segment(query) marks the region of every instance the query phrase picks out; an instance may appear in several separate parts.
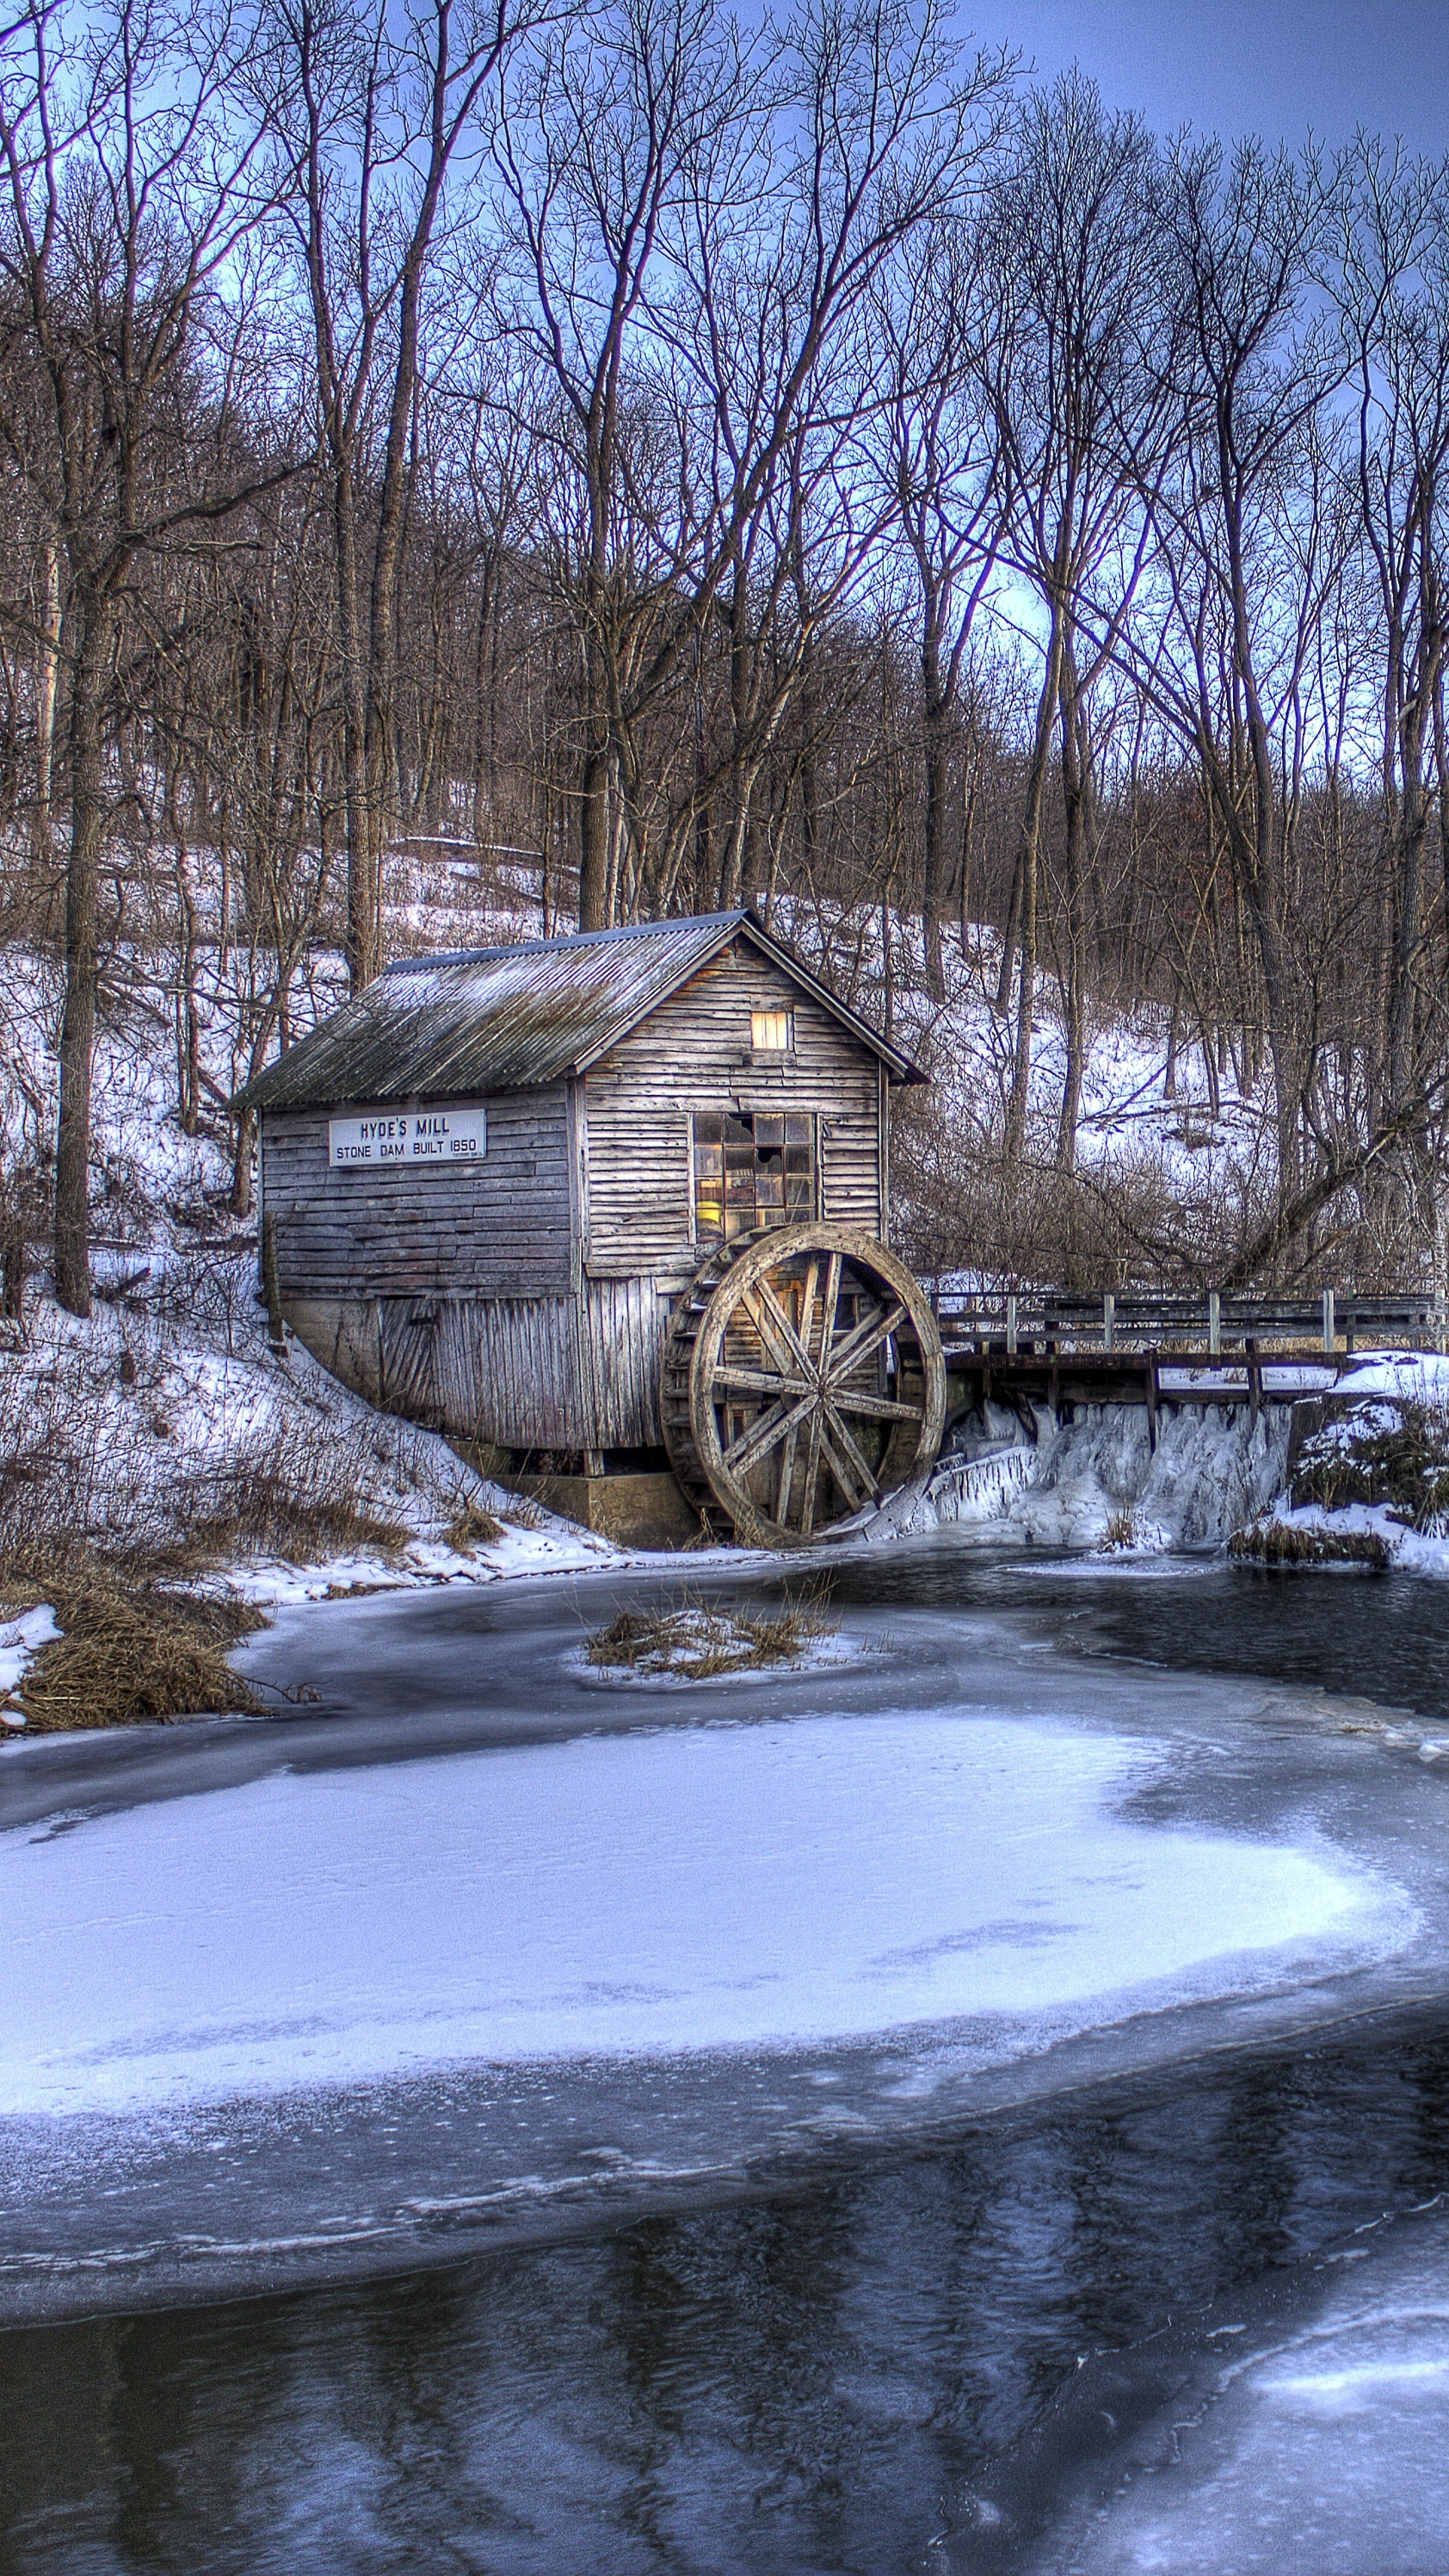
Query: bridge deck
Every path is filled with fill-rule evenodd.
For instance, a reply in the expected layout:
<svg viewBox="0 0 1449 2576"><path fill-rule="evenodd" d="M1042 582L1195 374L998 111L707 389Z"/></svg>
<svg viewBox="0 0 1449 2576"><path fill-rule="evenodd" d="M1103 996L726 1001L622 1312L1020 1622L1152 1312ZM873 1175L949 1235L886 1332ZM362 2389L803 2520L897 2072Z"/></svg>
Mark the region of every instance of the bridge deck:
<svg viewBox="0 0 1449 2576"><path fill-rule="evenodd" d="M1028 1294L1003 1298L943 1294L939 1301L940 1328L956 1406L990 1398L1019 1410L1041 1403L1058 1412L1084 1402L1146 1405L1154 1426L1158 1407L1211 1404L1259 1406L1332 1391L1363 1345L1443 1353L1449 1336L1449 1316L1441 1300L1339 1296L1329 1290L1309 1300Z"/></svg>

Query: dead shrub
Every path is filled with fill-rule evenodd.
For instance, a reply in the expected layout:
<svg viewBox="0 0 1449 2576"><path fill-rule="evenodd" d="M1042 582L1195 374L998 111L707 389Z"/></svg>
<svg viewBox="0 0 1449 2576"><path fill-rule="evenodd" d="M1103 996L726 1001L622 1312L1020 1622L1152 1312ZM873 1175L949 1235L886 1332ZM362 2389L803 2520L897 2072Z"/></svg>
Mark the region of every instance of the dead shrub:
<svg viewBox="0 0 1449 2576"><path fill-rule="evenodd" d="M175 1570L199 1570L230 1558L262 1556L301 1565L335 1553L356 1552L395 1558L416 1535L406 1525L374 1508L360 1442L329 1439L310 1423L284 1426L256 1457L235 1459L199 1478L184 1540L157 1550L158 1561Z"/></svg>
<svg viewBox="0 0 1449 2576"><path fill-rule="evenodd" d="M1331 1510L1350 1504L1386 1504L1393 1520L1422 1534L1437 1534L1449 1516L1449 1408L1396 1399L1378 1402L1368 1399L1360 1415L1346 1414L1328 1422L1305 1440L1296 1465L1291 1492L1293 1504L1317 1503Z"/></svg>
<svg viewBox="0 0 1449 2576"><path fill-rule="evenodd" d="M645 1611L626 1609L586 1641L587 1660L595 1667L702 1680L796 1663L811 1644L834 1632L838 1624L825 1617L825 1588L817 1586L796 1597L787 1596L778 1610L753 1613L711 1606L687 1594L668 1605Z"/></svg>
<svg viewBox="0 0 1449 2576"><path fill-rule="evenodd" d="M1109 1520L1098 1546L1102 1552L1114 1552L1130 1550L1136 1545L1138 1534L1134 1516L1129 1512L1114 1514Z"/></svg>
<svg viewBox="0 0 1449 2576"><path fill-rule="evenodd" d="M210 1599L178 1591L157 1580L153 1569L101 1557L88 1549L22 1551L0 1559L0 1601L11 1611L49 1602L63 1634L39 1649L24 1678L18 1699L30 1731L41 1732L158 1722L205 1713L256 1713L262 1704L226 1661L237 1639L264 1624L262 1613L233 1599Z"/></svg>

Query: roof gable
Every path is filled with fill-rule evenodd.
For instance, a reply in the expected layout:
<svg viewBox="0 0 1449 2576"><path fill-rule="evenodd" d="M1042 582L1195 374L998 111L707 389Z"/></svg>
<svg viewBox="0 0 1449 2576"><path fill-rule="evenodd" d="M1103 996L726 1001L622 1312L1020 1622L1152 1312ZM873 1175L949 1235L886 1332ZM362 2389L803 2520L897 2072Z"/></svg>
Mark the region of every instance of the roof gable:
<svg viewBox="0 0 1449 2576"><path fill-rule="evenodd" d="M398 962L264 1071L237 1098L236 1106L280 1108L456 1095L541 1086L589 1069L685 982L739 937L747 938L829 1011L901 1081L925 1079L918 1069L841 1002L748 911L735 911Z"/></svg>

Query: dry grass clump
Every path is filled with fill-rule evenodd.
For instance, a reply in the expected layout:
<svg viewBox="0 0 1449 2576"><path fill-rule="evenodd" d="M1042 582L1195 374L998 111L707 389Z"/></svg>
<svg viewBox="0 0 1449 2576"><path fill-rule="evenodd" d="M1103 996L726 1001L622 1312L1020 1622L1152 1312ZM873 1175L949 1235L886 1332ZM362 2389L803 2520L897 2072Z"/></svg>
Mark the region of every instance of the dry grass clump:
<svg viewBox="0 0 1449 2576"><path fill-rule="evenodd" d="M311 1424L286 1424L250 1458L231 1459L201 1480L185 1538L154 1550L156 1561L170 1570L198 1570L229 1559L257 1556L303 1565L337 1553L368 1553L394 1559L416 1534L374 1506L367 1489L367 1465L359 1441L328 1440Z"/></svg>
<svg viewBox="0 0 1449 2576"><path fill-rule="evenodd" d="M238 1638L263 1624L261 1613L240 1602L196 1597L159 1582L152 1567L102 1557L88 1548L22 1550L0 1559L0 1604L10 1613L48 1602L63 1633L40 1649L20 1685L19 1703L29 1730L39 1732L156 1722L205 1713L257 1712L260 1702L230 1668L226 1656Z"/></svg>
<svg viewBox="0 0 1449 2576"><path fill-rule="evenodd" d="M1098 1544L1101 1552L1116 1552L1130 1550L1137 1545L1138 1534L1135 1520L1131 1512L1122 1512L1109 1518L1106 1528Z"/></svg>
<svg viewBox="0 0 1449 2576"><path fill-rule="evenodd" d="M1392 1562L1388 1546L1380 1533L1365 1531L1339 1531L1291 1524L1272 1518L1233 1534L1228 1546L1234 1557L1270 1565L1314 1565L1354 1563L1385 1571Z"/></svg>
<svg viewBox="0 0 1449 2576"><path fill-rule="evenodd" d="M626 1671L640 1677L661 1676L702 1680L796 1663L811 1644L834 1632L838 1624L825 1617L823 1594L813 1592L794 1598L787 1597L778 1610L755 1613L712 1607L689 1597L651 1611L624 1610L586 1641L587 1660L596 1667Z"/></svg>
<svg viewBox="0 0 1449 2576"><path fill-rule="evenodd" d="M442 1534L445 1541L456 1553L471 1556L477 1547L494 1545L503 1537L503 1523L495 1514L471 1500L464 1499Z"/></svg>

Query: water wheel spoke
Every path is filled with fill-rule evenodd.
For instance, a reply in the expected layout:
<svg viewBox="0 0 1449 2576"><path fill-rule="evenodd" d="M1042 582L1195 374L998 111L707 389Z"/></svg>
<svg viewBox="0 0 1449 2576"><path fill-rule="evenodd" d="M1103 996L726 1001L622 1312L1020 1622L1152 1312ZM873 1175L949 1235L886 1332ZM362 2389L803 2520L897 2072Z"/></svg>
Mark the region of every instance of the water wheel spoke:
<svg viewBox="0 0 1449 2576"><path fill-rule="evenodd" d="M864 1390L857 1391L831 1384L829 1399L832 1407L840 1413L873 1420L923 1420L924 1406L879 1396Z"/></svg>
<svg viewBox="0 0 1449 2576"><path fill-rule="evenodd" d="M828 1261L826 1283L821 1303L821 1330L817 1365L823 1370L827 1364L834 1337L842 1274L842 1259L839 1253L832 1253Z"/></svg>
<svg viewBox="0 0 1449 2576"><path fill-rule="evenodd" d="M830 1467L851 1510L858 1510L879 1491L874 1475L855 1442L847 1426L836 1412L833 1403L827 1400L822 1407L822 1444Z"/></svg>
<svg viewBox="0 0 1449 2576"><path fill-rule="evenodd" d="M907 1309L897 1301L886 1313L878 1309L874 1316L866 1319L835 1349L830 1352L828 1373L832 1381L848 1374L873 1355L906 1317Z"/></svg>
<svg viewBox="0 0 1449 2576"><path fill-rule="evenodd" d="M788 1527L798 1449L800 1426L798 1419L789 1429L782 1446L774 1516L779 1525Z"/></svg>
<svg viewBox="0 0 1449 2576"><path fill-rule="evenodd" d="M820 1265L818 1256L812 1255L808 1260L802 1290L799 1338L808 1358L812 1355L812 1340L814 1313L818 1293Z"/></svg>
<svg viewBox="0 0 1449 2576"><path fill-rule="evenodd" d="M798 1422L810 1408L813 1398L807 1395L788 1408L782 1402L758 1416L734 1442L723 1450L724 1463L733 1475L742 1476L762 1461L787 1434L792 1424Z"/></svg>
<svg viewBox="0 0 1449 2576"><path fill-rule="evenodd" d="M784 1375L774 1370L750 1367L734 1363L721 1363L715 1368L713 1381L716 1386L777 1397L806 1395L813 1392L813 1381L807 1381L796 1375Z"/></svg>
<svg viewBox="0 0 1449 2576"><path fill-rule="evenodd" d="M802 1347L791 1322L767 1279L763 1278L752 1287L745 1290L741 1299L742 1308L755 1324L763 1347L783 1377L801 1373L807 1379L813 1379L814 1373L808 1354Z"/></svg>
<svg viewBox="0 0 1449 2576"><path fill-rule="evenodd" d="M813 1531L815 1510L818 1494L824 1428L822 1407L817 1403L810 1412L805 1475L802 1492L802 1506L799 1526L802 1537L809 1537Z"/></svg>

